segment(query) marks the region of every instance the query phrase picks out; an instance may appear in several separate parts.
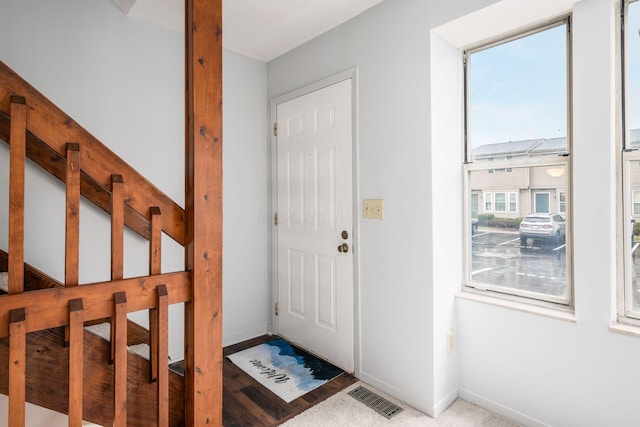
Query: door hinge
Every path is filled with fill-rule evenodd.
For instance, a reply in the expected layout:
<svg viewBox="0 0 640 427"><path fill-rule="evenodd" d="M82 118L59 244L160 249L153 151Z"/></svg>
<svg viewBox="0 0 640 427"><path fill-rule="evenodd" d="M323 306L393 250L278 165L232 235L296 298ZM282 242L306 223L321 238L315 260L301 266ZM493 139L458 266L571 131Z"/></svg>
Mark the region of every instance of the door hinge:
<svg viewBox="0 0 640 427"><path fill-rule="evenodd" d="M273 128L273 132L275 137L276 136L277 138L278 134L278 127L277 123L274 123Z"/></svg>
<svg viewBox="0 0 640 427"><path fill-rule="evenodd" d="M278 316L279 316L279 304L277 301L275 304L275 315Z"/></svg>
<svg viewBox="0 0 640 427"><path fill-rule="evenodd" d="M276 225L277 226L279 221L278 216L278 212L275 212L274 217L274 225Z"/></svg>

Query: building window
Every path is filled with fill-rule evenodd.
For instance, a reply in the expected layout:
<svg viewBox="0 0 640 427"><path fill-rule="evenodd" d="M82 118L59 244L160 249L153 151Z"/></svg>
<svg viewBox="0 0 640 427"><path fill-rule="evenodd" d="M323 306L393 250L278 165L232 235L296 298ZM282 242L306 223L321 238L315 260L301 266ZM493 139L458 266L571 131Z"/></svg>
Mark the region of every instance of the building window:
<svg viewBox="0 0 640 427"><path fill-rule="evenodd" d="M484 193L485 212L492 212L493 210L493 204L492 193Z"/></svg>
<svg viewBox="0 0 640 427"><path fill-rule="evenodd" d="M494 200L494 206L495 212L506 212L506 193L495 193Z"/></svg>
<svg viewBox="0 0 640 427"><path fill-rule="evenodd" d="M571 306L573 301L570 252L570 218L564 218L552 209L551 200L566 213L569 183L571 137L569 133L570 61L570 18L566 17L542 27L470 48L464 52L465 108L465 200L469 202L474 191L484 194L484 211L492 213L501 227L487 233L466 236L465 290L518 299L536 304ZM465 207L466 221L472 223L472 205ZM555 201L557 187L563 189L562 200Z"/></svg>
<svg viewBox="0 0 640 427"><path fill-rule="evenodd" d="M622 224L623 230L621 242L625 256L623 266L624 273L623 280L619 280L618 303L618 321L640 326L640 297L637 277L640 273L640 251L637 244L640 240L636 234L640 226L640 207L640 135L640 100L637 95L640 88L640 29L640 2L634 1L624 1L622 18L623 22L622 46L623 74L623 141L621 155L623 162L622 182L623 194Z"/></svg>
<svg viewBox="0 0 640 427"><path fill-rule="evenodd" d="M566 192L559 192L558 201L558 209L560 213L566 213Z"/></svg>
<svg viewBox="0 0 640 427"><path fill-rule="evenodd" d="M632 192L632 213L633 217L640 216L640 190L636 190Z"/></svg>
<svg viewBox="0 0 640 427"><path fill-rule="evenodd" d="M509 212L514 213L518 212L517 211L517 194L516 192L513 192L509 193Z"/></svg>

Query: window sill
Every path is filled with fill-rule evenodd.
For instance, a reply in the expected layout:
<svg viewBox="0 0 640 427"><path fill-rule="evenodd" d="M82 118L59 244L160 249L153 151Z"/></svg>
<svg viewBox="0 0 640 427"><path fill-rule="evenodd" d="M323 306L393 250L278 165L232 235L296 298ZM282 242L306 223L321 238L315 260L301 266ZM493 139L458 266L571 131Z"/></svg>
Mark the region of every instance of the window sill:
<svg viewBox="0 0 640 427"><path fill-rule="evenodd" d="M577 323L574 311L570 309L566 309L546 307L508 300L496 297L465 291L459 291L456 295L457 298L488 304L510 309L547 317L572 323Z"/></svg>
<svg viewBox="0 0 640 427"><path fill-rule="evenodd" d="M614 322L612 322L610 326L610 331L627 335L631 336L640 337L640 327L632 325L625 324Z"/></svg>

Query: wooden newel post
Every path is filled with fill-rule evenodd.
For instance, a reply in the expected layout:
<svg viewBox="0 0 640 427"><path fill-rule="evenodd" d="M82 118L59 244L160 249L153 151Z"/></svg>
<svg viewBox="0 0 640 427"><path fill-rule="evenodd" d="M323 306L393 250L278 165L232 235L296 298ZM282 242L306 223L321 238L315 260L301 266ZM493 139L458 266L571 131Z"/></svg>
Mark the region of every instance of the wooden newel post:
<svg viewBox="0 0 640 427"><path fill-rule="evenodd" d="M185 425L206 426L222 426L222 372L223 357L222 350L222 0L186 0L186 25L185 37L186 41L186 169L186 270L190 271L193 287L193 298L185 306Z"/></svg>

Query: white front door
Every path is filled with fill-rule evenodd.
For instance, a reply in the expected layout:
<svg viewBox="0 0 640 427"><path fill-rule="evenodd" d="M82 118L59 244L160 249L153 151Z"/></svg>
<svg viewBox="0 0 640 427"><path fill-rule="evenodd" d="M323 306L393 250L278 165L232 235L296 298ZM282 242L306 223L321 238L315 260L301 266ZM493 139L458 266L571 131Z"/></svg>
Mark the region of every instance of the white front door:
<svg viewBox="0 0 640 427"><path fill-rule="evenodd" d="M291 341L350 372L354 370L353 258L352 165L352 120L351 79L343 81L277 105L277 189L278 209L277 243L278 333Z"/></svg>

